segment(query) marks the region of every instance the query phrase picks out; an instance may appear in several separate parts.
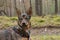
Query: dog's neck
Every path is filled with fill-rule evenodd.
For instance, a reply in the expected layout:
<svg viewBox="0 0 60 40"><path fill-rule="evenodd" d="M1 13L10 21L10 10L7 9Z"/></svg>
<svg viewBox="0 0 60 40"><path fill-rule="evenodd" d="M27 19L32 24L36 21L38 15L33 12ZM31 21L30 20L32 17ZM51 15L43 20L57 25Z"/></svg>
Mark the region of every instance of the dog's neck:
<svg viewBox="0 0 60 40"><path fill-rule="evenodd" d="M13 30L22 37L24 37L29 38L29 34L24 30L18 27L17 29L17 27L15 28L14 26Z"/></svg>

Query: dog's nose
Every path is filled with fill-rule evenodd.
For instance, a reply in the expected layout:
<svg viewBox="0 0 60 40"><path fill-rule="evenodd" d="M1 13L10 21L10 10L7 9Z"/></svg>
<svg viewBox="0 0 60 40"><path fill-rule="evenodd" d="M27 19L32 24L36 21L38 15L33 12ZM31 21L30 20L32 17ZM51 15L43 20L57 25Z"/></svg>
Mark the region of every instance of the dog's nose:
<svg viewBox="0 0 60 40"><path fill-rule="evenodd" d="M21 23L24 25L25 25L25 23Z"/></svg>
<svg viewBox="0 0 60 40"><path fill-rule="evenodd" d="M23 24L21 25L26 27L27 25L25 23L21 23Z"/></svg>

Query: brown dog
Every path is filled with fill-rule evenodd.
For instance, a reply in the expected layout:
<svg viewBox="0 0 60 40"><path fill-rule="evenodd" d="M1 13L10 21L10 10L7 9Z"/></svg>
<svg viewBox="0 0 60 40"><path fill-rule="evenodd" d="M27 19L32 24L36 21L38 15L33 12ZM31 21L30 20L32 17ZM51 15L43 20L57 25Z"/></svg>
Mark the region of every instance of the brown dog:
<svg viewBox="0 0 60 40"><path fill-rule="evenodd" d="M23 39L28 39L29 40L30 35L29 30L30 32L29 28L30 30L31 25L30 21L32 13L32 7L28 7L30 8L27 10L25 11L27 12L21 13L21 11L16 8L17 13L18 17L18 25L21 26L19 27L23 29L21 30L25 31L25 33L23 32L22 35L24 33L25 37L24 35L22 39L25 40ZM20 33L20 32L19 31L19 33ZM27 35L26 36L26 34L27 34Z"/></svg>
<svg viewBox="0 0 60 40"><path fill-rule="evenodd" d="M31 26L30 20L32 12L32 8L31 7L25 12L27 13L21 13L19 9L18 11L17 7L16 9L18 16L18 26L19 24L18 28L17 26L12 28L8 28L5 30L0 30L0 40L29 40L30 36L30 35L29 31L31 30L29 30Z"/></svg>

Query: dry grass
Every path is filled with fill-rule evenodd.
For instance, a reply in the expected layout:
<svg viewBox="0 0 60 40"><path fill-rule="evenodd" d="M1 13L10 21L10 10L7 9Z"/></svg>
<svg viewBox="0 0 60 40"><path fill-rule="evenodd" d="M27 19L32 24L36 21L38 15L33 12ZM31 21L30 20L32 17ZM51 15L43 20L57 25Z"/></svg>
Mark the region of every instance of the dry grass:
<svg viewBox="0 0 60 40"><path fill-rule="evenodd" d="M40 17L36 16L38 17L32 17L31 20L32 27L42 27L52 25L50 26L55 26L59 27L60 25L60 16L53 15L55 16L44 16L44 18ZM13 26L17 25L17 19L19 18L15 17L12 17L0 16L0 28L7 28L5 27Z"/></svg>
<svg viewBox="0 0 60 40"><path fill-rule="evenodd" d="M11 26L17 25L17 18L16 17L12 17L0 16L0 28L3 29L4 29Z"/></svg>
<svg viewBox="0 0 60 40"><path fill-rule="evenodd" d="M33 39L31 40L60 40L60 35L36 35L38 36L34 36L30 37Z"/></svg>

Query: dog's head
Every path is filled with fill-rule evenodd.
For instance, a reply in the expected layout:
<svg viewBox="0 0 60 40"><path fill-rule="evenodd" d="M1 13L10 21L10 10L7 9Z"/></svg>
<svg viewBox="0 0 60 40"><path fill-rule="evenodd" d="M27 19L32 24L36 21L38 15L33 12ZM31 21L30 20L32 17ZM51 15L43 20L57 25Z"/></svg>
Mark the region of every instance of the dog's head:
<svg viewBox="0 0 60 40"><path fill-rule="evenodd" d="M26 29L30 28L30 20L32 12L32 8L30 7L26 12L22 13L18 10L17 11L18 17L19 21L18 19L18 24L19 24L21 28L26 30Z"/></svg>

